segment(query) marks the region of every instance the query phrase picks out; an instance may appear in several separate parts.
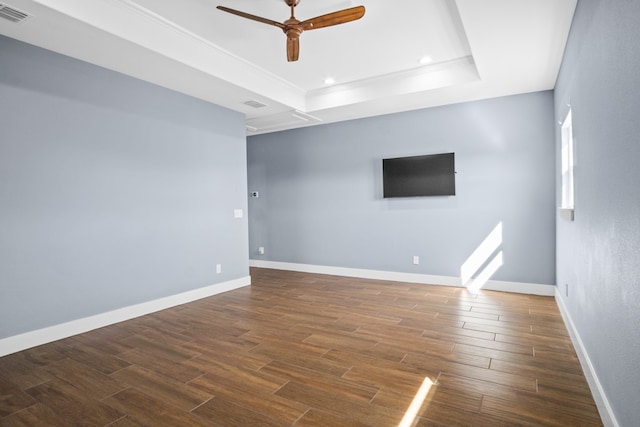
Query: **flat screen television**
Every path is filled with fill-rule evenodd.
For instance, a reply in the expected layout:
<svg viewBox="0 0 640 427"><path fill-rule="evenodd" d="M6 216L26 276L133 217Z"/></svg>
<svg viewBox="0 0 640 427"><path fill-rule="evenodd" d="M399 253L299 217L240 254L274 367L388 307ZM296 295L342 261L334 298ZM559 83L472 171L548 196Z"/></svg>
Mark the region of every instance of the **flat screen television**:
<svg viewBox="0 0 640 427"><path fill-rule="evenodd" d="M402 197L433 196L446 196L455 195L455 168L454 153L444 153L439 154L383 159L383 198Z"/></svg>

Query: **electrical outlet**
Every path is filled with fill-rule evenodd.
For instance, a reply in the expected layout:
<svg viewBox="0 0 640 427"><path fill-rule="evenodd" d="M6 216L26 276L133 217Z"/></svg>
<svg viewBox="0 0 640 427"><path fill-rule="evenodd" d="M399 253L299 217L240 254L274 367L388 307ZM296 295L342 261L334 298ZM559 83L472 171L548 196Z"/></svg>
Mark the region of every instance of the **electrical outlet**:
<svg viewBox="0 0 640 427"><path fill-rule="evenodd" d="M412 259L413 264L415 265L419 265L420 261L420 259L418 255L414 255Z"/></svg>
<svg viewBox="0 0 640 427"><path fill-rule="evenodd" d="M222 269L221 268L221 264L216 264L216 273L219 274L220 274Z"/></svg>
<svg viewBox="0 0 640 427"><path fill-rule="evenodd" d="M263 255L265 254L265 250L264 247L259 247L258 250L258 254Z"/></svg>

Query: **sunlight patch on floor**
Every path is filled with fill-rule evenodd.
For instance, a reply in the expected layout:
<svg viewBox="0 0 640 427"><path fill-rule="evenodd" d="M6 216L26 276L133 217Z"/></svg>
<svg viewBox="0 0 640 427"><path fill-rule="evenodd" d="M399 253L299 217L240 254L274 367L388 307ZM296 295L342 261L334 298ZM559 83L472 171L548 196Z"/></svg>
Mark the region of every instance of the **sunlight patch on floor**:
<svg viewBox="0 0 640 427"><path fill-rule="evenodd" d="M398 425L398 427L410 427L413 425L416 418L430 390L433 383L431 379L426 376L421 386L418 390L412 402L406 411L404 417Z"/></svg>

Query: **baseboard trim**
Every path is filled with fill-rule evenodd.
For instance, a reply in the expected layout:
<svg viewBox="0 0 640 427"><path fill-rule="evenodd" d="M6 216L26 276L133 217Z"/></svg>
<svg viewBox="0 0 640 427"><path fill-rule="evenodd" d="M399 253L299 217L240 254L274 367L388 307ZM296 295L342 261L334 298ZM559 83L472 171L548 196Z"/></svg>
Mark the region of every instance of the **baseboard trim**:
<svg viewBox="0 0 640 427"><path fill-rule="evenodd" d="M302 272L381 280L398 281L402 282L448 286L463 287L461 278L457 277L398 272L325 266L258 260L250 260L249 265L253 267L295 271ZM555 285L515 282L497 281L489 280L481 289L546 296L554 296L556 289Z"/></svg>
<svg viewBox="0 0 640 427"><path fill-rule="evenodd" d="M556 289L555 299L558 307L575 349L592 394L603 423L607 427L620 427L616 419L614 413L596 373L595 369L590 359L586 349L574 324L567 308L563 301L559 290Z"/></svg>
<svg viewBox="0 0 640 427"><path fill-rule="evenodd" d="M13 353L99 328L131 319L162 310L246 286L251 285L251 276L246 276L241 278L216 284L174 295L134 305L57 325L5 338L0 339L0 357Z"/></svg>

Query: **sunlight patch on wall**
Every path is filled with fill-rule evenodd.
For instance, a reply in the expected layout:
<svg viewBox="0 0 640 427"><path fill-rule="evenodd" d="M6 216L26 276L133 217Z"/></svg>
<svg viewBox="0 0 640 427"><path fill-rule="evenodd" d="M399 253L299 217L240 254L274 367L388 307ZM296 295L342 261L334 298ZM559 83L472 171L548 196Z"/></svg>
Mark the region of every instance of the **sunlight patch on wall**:
<svg viewBox="0 0 640 427"><path fill-rule="evenodd" d="M503 241L503 225L500 221L496 226L463 264L460 270L462 285L466 287L473 292L478 292L504 263L503 252L499 251L494 257L494 255L499 249Z"/></svg>

